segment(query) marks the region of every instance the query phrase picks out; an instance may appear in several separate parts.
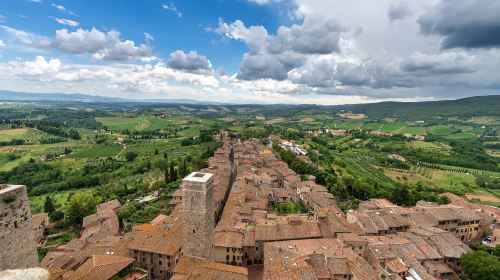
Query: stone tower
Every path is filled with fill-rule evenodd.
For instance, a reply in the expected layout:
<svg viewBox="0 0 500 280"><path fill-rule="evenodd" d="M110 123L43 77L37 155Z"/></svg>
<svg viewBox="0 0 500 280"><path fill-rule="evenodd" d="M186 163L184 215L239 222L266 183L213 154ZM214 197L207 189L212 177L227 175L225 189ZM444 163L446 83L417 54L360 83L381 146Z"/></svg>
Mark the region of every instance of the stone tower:
<svg viewBox="0 0 500 280"><path fill-rule="evenodd" d="M193 172L188 177L184 178L182 183L184 220L183 231L183 244L182 249L183 255L213 261L214 255L214 242L215 212L213 199L214 185L214 178L213 174L197 172Z"/></svg>
<svg viewBox="0 0 500 280"><path fill-rule="evenodd" d="M34 234L32 226L31 213L27 193L26 186L22 185L0 185L0 270L6 269L27 268L39 266Z"/></svg>

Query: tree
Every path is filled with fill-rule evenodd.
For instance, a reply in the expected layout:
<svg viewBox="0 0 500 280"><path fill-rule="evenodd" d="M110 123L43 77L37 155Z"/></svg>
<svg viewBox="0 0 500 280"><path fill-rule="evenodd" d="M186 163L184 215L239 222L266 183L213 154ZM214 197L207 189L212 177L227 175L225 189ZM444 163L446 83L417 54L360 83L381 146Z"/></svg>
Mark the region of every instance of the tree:
<svg viewBox="0 0 500 280"><path fill-rule="evenodd" d="M126 153L125 152L125 157L127 161L131 162L135 160L137 158L138 154L134 152L130 151Z"/></svg>
<svg viewBox="0 0 500 280"><path fill-rule="evenodd" d="M168 182L170 178L169 177L169 166L168 162L165 158L161 158L155 162L155 167L159 169L163 172L164 176L164 180L166 183Z"/></svg>
<svg viewBox="0 0 500 280"><path fill-rule="evenodd" d="M169 177L171 183L172 182L173 182L177 180L177 173L176 173L173 161L171 161L170 164L170 168L169 172L170 178Z"/></svg>
<svg viewBox="0 0 500 280"><path fill-rule="evenodd" d="M76 226L81 227L83 219L83 217L90 215L96 211L96 205L100 202L100 198L91 193L87 192L79 192L72 195L65 205L65 219L72 225Z"/></svg>
<svg viewBox="0 0 500 280"><path fill-rule="evenodd" d="M178 169L178 176L182 178L186 176L187 175L189 171L188 172L187 164L185 159L183 159Z"/></svg>
<svg viewBox="0 0 500 280"><path fill-rule="evenodd" d="M46 196L44 204L44 212L49 214L55 211L56 210L52 200L50 197L51 196Z"/></svg>
<svg viewBox="0 0 500 280"><path fill-rule="evenodd" d="M161 191L166 189L168 187L166 182L164 181L157 181L153 183L153 188L156 189L158 197L159 196L161 195Z"/></svg>
<svg viewBox="0 0 500 280"><path fill-rule="evenodd" d="M55 211L50 213L49 216L50 221L53 222L59 221L63 219L64 217L64 213L62 211L58 210Z"/></svg>
<svg viewBox="0 0 500 280"><path fill-rule="evenodd" d="M158 155L159 153L158 149L155 149L154 154L154 155Z"/></svg>
<svg viewBox="0 0 500 280"><path fill-rule="evenodd" d="M81 138L81 137L78 131L77 131L73 129L71 129L68 134L69 138L70 138L74 140L80 140Z"/></svg>
<svg viewBox="0 0 500 280"><path fill-rule="evenodd" d="M500 280L500 262L497 257L493 256L489 254L485 251L480 250L465 254L460 257L460 265L465 273L469 279L480 280Z"/></svg>
<svg viewBox="0 0 500 280"><path fill-rule="evenodd" d="M409 190L409 186L401 184L396 184L396 188L394 190L392 194L392 202L396 203L396 204L405 206L409 206L414 204L413 201L414 200L410 191Z"/></svg>

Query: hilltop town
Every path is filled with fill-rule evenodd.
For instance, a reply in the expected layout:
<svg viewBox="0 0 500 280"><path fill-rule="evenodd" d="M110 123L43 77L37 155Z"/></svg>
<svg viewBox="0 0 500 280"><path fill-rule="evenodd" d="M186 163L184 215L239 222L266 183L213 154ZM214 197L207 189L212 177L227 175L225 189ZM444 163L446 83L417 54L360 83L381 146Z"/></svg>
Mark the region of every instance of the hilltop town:
<svg viewBox="0 0 500 280"><path fill-rule="evenodd" d="M39 266L49 271L52 280L115 279L191 279L352 279L445 279L455 276L461 270L458 260L462 255L471 251L467 243L478 241L490 234L500 234L495 227L500 215L498 208L466 202L460 197L447 193L450 204L441 205L420 200L414 207L401 207L385 199L372 199L361 202L357 210L342 211L335 196L311 177L303 179L277 157L274 150L259 139L239 140L222 136L223 144L208 160L208 167L195 171L184 178L179 188L171 194L169 215L160 214L148 223L134 226L130 232L124 233L121 222L116 213L121 206L119 200L112 200L98 205L95 214L85 217L79 237L52 248L38 264L35 245L42 242L48 220L45 214L30 216L25 186L4 185L0 190L0 223L9 230L1 230L0 243L1 250L10 253L2 257L0 269Z"/></svg>

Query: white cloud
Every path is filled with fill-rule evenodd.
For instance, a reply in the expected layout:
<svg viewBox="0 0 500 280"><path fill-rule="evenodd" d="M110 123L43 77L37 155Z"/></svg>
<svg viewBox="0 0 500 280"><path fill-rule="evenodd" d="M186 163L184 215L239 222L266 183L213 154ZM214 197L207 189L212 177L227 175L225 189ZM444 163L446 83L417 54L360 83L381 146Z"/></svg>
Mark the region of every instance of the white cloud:
<svg viewBox="0 0 500 280"><path fill-rule="evenodd" d="M117 31L109 31L106 33L100 31L94 28L90 30L79 29L73 32L68 31L67 29L57 30L55 38L53 42L54 47L63 51L74 53L90 53L95 60L113 60L117 61L132 60L151 56L151 49L147 46L142 44L137 47L134 41L128 40L122 41L120 38L120 33Z"/></svg>
<svg viewBox="0 0 500 280"><path fill-rule="evenodd" d="M182 14L183 13L179 12L177 8L173 2L168 3L170 4L164 4L162 5L163 9L167 10L168 11L174 12L179 18L182 18Z"/></svg>
<svg viewBox="0 0 500 280"><path fill-rule="evenodd" d="M144 37L147 42L152 41L154 41L155 38L150 34L146 32L144 32Z"/></svg>
<svg viewBox="0 0 500 280"><path fill-rule="evenodd" d="M72 27L76 27L79 26L79 23L75 21L67 19L61 18L50 17L52 18L58 23L63 25L67 25Z"/></svg>
<svg viewBox="0 0 500 280"><path fill-rule="evenodd" d="M5 47L6 46L4 42L0 39L0 47Z"/></svg>
<svg viewBox="0 0 500 280"><path fill-rule="evenodd" d="M196 51L191 51L187 53L181 50L176 51L171 53L170 58L167 62L167 65L171 68L180 70L184 70L188 72L201 73L212 73L212 66L210 62L206 56L200 55Z"/></svg>
<svg viewBox="0 0 500 280"><path fill-rule="evenodd" d="M52 3L51 6L62 12L75 16L76 16L76 14L69 10L64 6L59 4L56 4Z"/></svg>
<svg viewBox="0 0 500 280"><path fill-rule="evenodd" d="M9 42L9 45L19 45L25 47L27 50L44 49L50 46L50 39L46 37L36 35L32 33L2 25L0 25L0 31L6 33L6 39L5 37L6 42Z"/></svg>

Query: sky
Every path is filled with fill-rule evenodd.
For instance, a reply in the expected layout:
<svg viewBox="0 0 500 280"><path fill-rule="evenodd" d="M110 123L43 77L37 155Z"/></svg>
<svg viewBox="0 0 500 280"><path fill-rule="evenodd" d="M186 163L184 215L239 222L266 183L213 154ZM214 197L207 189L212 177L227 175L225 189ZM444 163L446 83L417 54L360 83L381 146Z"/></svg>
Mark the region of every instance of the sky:
<svg viewBox="0 0 500 280"><path fill-rule="evenodd" d="M387 101L419 101L452 99L482 95L500 94L500 0L212 0L104 0L0 0L0 90L43 93L78 93L134 99L190 99L213 102L242 103L339 104Z"/></svg>

